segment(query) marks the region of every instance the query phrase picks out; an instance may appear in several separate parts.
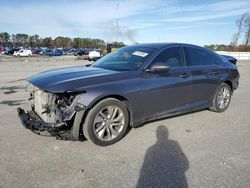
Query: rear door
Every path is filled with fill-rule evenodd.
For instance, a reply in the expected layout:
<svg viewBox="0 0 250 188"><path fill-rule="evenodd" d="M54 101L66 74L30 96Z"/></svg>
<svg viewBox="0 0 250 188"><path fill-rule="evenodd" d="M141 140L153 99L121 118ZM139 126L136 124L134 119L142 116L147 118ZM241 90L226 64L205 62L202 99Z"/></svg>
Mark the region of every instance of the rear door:
<svg viewBox="0 0 250 188"><path fill-rule="evenodd" d="M200 48L192 47L184 47L185 54L187 65L189 66L190 74L190 78L192 82L191 93L190 100L189 98L189 103L191 108L202 107L207 107L211 104L211 100L220 81L221 72L221 68L220 65L215 64L213 61L211 54L207 51Z"/></svg>

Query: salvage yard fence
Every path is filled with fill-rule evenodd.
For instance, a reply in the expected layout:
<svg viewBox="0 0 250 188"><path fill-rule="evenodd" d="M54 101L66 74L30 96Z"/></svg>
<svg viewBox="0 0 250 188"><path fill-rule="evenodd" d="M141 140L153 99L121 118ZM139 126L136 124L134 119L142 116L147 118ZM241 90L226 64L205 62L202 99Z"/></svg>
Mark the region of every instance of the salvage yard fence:
<svg viewBox="0 0 250 188"><path fill-rule="evenodd" d="M221 55L228 55L233 57L237 59L238 60L250 60L250 52L234 52L220 51L214 51L217 53Z"/></svg>

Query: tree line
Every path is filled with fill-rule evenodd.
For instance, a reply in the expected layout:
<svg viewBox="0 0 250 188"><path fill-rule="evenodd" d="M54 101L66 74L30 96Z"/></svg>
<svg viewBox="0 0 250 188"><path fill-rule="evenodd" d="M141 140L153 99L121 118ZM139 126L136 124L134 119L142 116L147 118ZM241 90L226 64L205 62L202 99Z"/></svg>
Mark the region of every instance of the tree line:
<svg viewBox="0 0 250 188"><path fill-rule="evenodd" d="M78 37L76 38L72 38L59 36L53 39L51 37L47 37L43 38L38 35L31 35L19 33L10 35L9 33L5 32L0 32L0 46L11 47L17 46L30 47L39 47L70 48L98 48L105 49L106 45L105 41L100 39L82 38ZM240 18L236 20L237 31L233 36L231 44L227 45L223 44L216 44L206 45L204 46L212 50L223 51L250 51L250 12L245 12ZM112 44L118 44L118 46L124 46L123 42L115 42Z"/></svg>
<svg viewBox="0 0 250 188"><path fill-rule="evenodd" d="M207 45L203 46L213 51L230 51L234 52L232 51L239 52L250 52L250 45L246 46L247 45L241 44L236 46L232 44L227 45L223 44L213 44L209 45Z"/></svg>
<svg viewBox="0 0 250 188"><path fill-rule="evenodd" d="M236 20L237 32L233 35L232 44L233 45L237 47L237 46L239 43L240 39L244 38L243 39L241 45L245 45L246 46L250 45L250 12L245 12L240 18Z"/></svg>
<svg viewBox="0 0 250 188"><path fill-rule="evenodd" d="M47 37L43 38L36 34L35 35L31 35L19 33L10 35L9 33L5 32L0 32L0 46L9 47L21 46L26 47L47 47L52 48L50 47L59 48L105 48L106 44L104 40L99 39L83 38L78 37L76 38L72 38L59 36L55 38Z"/></svg>
<svg viewBox="0 0 250 188"><path fill-rule="evenodd" d="M227 45L222 44L218 44L214 45L215 44L210 45L206 45L204 46L212 50L223 51L249 51L250 53L250 12L246 12L238 19L236 21L237 30L235 34L233 35L231 44Z"/></svg>

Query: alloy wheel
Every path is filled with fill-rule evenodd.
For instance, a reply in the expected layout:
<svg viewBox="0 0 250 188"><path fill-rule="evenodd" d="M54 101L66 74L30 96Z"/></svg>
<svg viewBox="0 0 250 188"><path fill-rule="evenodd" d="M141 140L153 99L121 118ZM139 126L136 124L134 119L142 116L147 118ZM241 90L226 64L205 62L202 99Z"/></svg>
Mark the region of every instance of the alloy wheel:
<svg viewBox="0 0 250 188"><path fill-rule="evenodd" d="M121 132L123 129L125 121L125 117L123 112L119 107L115 106L108 106L99 111L94 120L93 126L95 135L97 138L103 141L108 141L112 140L118 136Z"/></svg>
<svg viewBox="0 0 250 188"><path fill-rule="evenodd" d="M226 87L222 87L220 91L219 92L217 101L218 105L219 108L223 110L223 109L227 108L228 105L230 101L230 94L231 96L229 89Z"/></svg>

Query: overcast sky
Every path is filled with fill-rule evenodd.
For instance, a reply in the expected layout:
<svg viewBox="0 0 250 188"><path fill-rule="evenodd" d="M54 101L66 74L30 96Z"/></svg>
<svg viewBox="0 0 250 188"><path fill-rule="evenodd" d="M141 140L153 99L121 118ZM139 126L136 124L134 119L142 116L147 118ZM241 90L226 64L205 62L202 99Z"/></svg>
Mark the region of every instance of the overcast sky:
<svg viewBox="0 0 250 188"><path fill-rule="evenodd" d="M208 44L217 44L222 43L229 44L236 29L235 22L244 12L250 11L250 0L223 0L225 1L211 0L202 1L196 0L135 0L81 0L76 1L64 0L45 0L41 1L27 0L0 0L0 11L1 15L0 24L0 32L6 31L12 34L21 33L34 34L38 34L43 37L48 36L54 37L59 36L100 38L106 41L114 41L118 36L118 40L130 44L134 41L141 43L150 42L183 42L201 45ZM116 27L116 19L118 19L118 27Z"/></svg>

